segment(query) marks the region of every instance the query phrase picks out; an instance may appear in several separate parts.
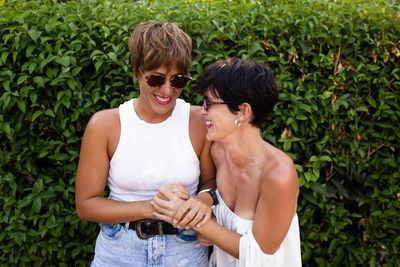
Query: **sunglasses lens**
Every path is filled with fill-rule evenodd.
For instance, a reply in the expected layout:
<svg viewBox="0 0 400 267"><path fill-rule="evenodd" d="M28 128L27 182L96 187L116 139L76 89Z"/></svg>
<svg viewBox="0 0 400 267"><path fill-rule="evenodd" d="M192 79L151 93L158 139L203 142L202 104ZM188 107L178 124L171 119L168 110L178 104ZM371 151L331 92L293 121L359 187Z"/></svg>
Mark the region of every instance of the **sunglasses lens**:
<svg viewBox="0 0 400 267"><path fill-rule="evenodd" d="M185 87L189 81L190 79L188 77L182 76L176 76L175 78L174 76L172 80L171 78L171 85L176 88L178 88L180 89Z"/></svg>
<svg viewBox="0 0 400 267"><path fill-rule="evenodd" d="M155 75L153 74L152 76L151 74L147 80L148 85L152 87L159 87L163 85L165 81L165 77L164 77L160 75Z"/></svg>

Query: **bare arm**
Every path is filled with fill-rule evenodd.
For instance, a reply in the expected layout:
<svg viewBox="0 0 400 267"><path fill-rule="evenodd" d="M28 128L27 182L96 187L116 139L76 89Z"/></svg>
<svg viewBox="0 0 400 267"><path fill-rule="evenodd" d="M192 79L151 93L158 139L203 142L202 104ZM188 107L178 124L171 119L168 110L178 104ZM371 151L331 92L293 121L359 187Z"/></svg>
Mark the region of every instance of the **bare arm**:
<svg viewBox="0 0 400 267"><path fill-rule="evenodd" d="M295 212L298 192L298 184L296 171L286 165L281 167L274 168L261 182L261 188L260 198L255 213L252 232L258 244L263 252L267 254L274 254L284 239L288 231ZM201 227L194 227L195 230L223 250L233 256L239 258L239 248L241 235L231 231L218 224L215 220L211 220Z"/></svg>
<svg viewBox="0 0 400 267"><path fill-rule="evenodd" d="M152 213L154 210L149 201L127 202L122 202L109 199L103 196L109 169L109 163L118 142L120 130L118 109L112 109L99 112L93 115L86 128L82 141L81 150L76 179L76 190L75 199L78 216L83 220L97 222L114 223L118 223L147 218L153 218Z"/></svg>

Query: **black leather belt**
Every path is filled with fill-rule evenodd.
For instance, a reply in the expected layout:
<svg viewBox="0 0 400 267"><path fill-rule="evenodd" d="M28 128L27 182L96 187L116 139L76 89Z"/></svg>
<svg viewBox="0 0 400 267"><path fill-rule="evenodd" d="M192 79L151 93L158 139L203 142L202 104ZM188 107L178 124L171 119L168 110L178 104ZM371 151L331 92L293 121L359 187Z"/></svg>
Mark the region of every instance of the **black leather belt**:
<svg viewBox="0 0 400 267"><path fill-rule="evenodd" d="M133 221L129 222L129 229L135 230L137 234L137 236L141 239L147 239L153 237L157 235L161 235L165 234L170 235L175 235L178 233L178 229L173 227L173 225L167 222L159 220L153 219L145 219L141 220ZM125 223L119 223L124 226L127 224Z"/></svg>

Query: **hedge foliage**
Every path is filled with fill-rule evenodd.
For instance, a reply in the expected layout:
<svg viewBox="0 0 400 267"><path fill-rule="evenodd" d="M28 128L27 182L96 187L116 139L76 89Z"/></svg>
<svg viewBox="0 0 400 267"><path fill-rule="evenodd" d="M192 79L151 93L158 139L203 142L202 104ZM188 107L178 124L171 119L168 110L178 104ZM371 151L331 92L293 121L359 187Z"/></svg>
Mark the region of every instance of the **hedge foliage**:
<svg viewBox="0 0 400 267"><path fill-rule="evenodd" d="M206 65L217 60L234 56L266 61L274 70L282 93L269 123L262 128L263 137L292 156L300 173L300 191L298 211L300 220L303 266L399 266L400 220L399 166L400 126L400 8L394 1L326 1L322 0L220 1L194 0L148 1L103 1L93 0L71 1L0 1L0 185L0 266L87 266L92 259L98 224L80 221L76 215L74 199L74 185L81 139L86 123L95 111L115 107L127 99L138 96L138 85L130 71L127 44L130 33L139 23L149 20L174 21L193 38L193 63L191 71L195 81ZM181 96L195 105L201 99L186 88Z"/></svg>

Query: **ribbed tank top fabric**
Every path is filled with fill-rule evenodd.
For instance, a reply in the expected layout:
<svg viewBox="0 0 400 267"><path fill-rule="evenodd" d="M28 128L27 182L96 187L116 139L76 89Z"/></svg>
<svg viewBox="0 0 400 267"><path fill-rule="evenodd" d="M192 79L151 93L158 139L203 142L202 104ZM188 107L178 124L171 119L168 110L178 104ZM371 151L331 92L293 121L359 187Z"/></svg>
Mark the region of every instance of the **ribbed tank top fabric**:
<svg viewBox="0 0 400 267"><path fill-rule="evenodd" d="M152 199L157 193L159 188L164 185L174 184L181 180L184 187L190 192L191 196L195 195L198 184L200 172L199 161L190 140L189 129L190 104L180 99L176 99L176 104L170 117L164 121L159 123L148 123L140 119L136 113L133 105L135 98L120 105L119 109L119 113L121 125L121 132L119 142L110 163L108 178L108 185L110 189L110 198L121 201L139 201Z"/></svg>
<svg viewBox="0 0 400 267"><path fill-rule="evenodd" d="M253 220L248 220L241 217L234 213L225 203L217 190L216 192L219 202L219 204L212 210L219 224L232 231L242 235L239 246L239 260L224 251L215 245L210 260L209 266L212 267L273 267L302 267L300 245L300 234L297 214L294 215L288 232L281 245L277 251L271 255L263 253L252 233Z"/></svg>

